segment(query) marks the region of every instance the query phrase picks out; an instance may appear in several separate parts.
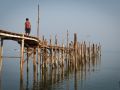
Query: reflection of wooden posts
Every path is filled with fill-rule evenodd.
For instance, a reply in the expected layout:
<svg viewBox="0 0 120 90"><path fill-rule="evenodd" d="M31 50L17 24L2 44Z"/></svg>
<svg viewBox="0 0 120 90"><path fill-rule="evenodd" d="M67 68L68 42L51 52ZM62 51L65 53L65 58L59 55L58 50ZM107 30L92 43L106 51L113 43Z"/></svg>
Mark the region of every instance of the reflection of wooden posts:
<svg viewBox="0 0 120 90"><path fill-rule="evenodd" d="M27 78L26 85L26 89L29 89L29 70L28 59L29 61L28 52L28 47L27 49Z"/></svg>
<svg viewBox="0 0 120 90"><path fill-rule="evenodd" d="M27 47L27 74L29 72L29 68L28 63L29 57L28 52L29 52Z"/></svg>
<svg viewBox="0 0 120 90"><path fill-rule="evenodd" d="M1 43L0 50L0 72L2 68L2 59L3 47L3 39L1 39Z"/></svg>
<svg viewBox="0 0 120 90"><path fill-rule="evenodd" d="M75 69L74 81L74 90L77 90L77 71Z"/></svg>
<svg viewBox="0 0 120 90"><path fill-rule="evenodd" d="M69 72L70 74L70 69L68 65L66 76L67 74L66 78L67 77L66 81L67 79L66 86L66 90L70 90L70 80L68 79L70 79L69 75L70 77Z"/></svg>
<svg viewBox="0 0 120 90"><path fill-rule="evenodd" d="M24 86L23 77L23 68L21 68L20 71L20 90L24 90Z"/></svg>
<svg viewBox="0 0 120 90"><path fill-rule="evenodd" d="M0 90L2 90L2 74L0 70Z"/></svg>
<svg viewBox="0 0 120 90"><path fill-rule="evenodd" d="M21 37L23 37L22 40L20 49L21 51L21 56L20 65L20 69L24 68L23 67L24 57L24 35Z"/></svg>

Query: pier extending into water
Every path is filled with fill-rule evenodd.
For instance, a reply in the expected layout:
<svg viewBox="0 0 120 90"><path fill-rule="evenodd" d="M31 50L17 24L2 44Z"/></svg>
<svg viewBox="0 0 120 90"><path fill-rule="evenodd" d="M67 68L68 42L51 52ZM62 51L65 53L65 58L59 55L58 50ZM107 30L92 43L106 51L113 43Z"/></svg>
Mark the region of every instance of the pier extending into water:
<svg viewBox="0 0 120 90"><path fill-rule="evenodd" d="M39 70L47 70L51 69L62 68L66 67L67 68L72 67L76 72L77 67L78 67L81 65L86 65L84 64L93 62L93 59L94 61L96 57L101 55L101 46L99 42L98 44L82 41L84 42L79 42L77 39L77 33L74 33L74 41L69 41L69 35L68 30L66 34L67 36L66 41L67 43L58 44L58 39L59 38L55 37L55 43L53 43L53 41L51 37L50 36L50 40L48 41L45 39L44 38L40 39L36 37L30 36L26 36L25 34L21 34L7 31L3 30L0 30L1 45L0 46L0 70L2 67L2 61L3 55L2 55L4 43L4 40L13 40L17 42L20 46L20 71L23 72L23 69L24 63L28 63L29 61L29 57L33 56L33 68L34 72L37 72L38 70L37 66L38 68L38 65L40 69ZM23 73L22 72L20 76L21 80L23 77ZM28 58L25 58L26 57Z"/></svg>

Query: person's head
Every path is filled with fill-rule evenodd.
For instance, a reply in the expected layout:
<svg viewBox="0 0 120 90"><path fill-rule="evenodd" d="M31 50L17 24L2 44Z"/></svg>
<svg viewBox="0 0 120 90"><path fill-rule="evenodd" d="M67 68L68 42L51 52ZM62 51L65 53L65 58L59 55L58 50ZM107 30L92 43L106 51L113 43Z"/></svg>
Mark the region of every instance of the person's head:
<svg viewBox="0 0 120 90"><path fill-rule="evenodd" d="M30 18L26 18L26 21L30 20L28 19Z"/></svg>

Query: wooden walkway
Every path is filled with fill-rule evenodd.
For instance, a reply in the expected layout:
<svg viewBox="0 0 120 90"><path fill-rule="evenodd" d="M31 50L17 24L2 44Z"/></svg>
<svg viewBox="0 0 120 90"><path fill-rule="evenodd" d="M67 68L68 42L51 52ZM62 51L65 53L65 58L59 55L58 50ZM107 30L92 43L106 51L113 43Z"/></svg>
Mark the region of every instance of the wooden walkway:
<svg viewBox="0 0 120 90"><path fill-rule="evenodd" d="M27 36L23 34L16 33L10 32L4 30L0 30L1 45L0 46L0 66L1 68L2 61L2 57L3 45L4 47L3 42L5 40L12 40L18 42L20 45L20 70L23 71L23 66L26 61L28 63L29 58L32 56L33 58L33 65L35 72L37 69L37 65L38 65L43 69L51 68L51 69L63 67L69 67L69 66L74 68L75 70L80 64L83 65L86 63L92 62L90 61L97 57L97 56L101 55L101 46L99 42L98 44L92 43L88 43L84 41L83 42L79 42L77 39L77 35L78 34L74 33L74 41L69 42L69 34L67 30L67 40L66 38L67 43L66 44L62 43L60 47L60 45L58 45L58 41L56 37L55 39L55 43L53 43L51 37L48 44L48 41L44 39L44 38L40 40L39 38L31 36ZM27 58L23 57L26 55ZM22 78L22 73L21 76Z"/></svg>
<svg viewBox="0 0 120 90"><path fill-rule="evenodd" d="M6 31L2 30L0 30L0 38L3 40L12 40L16 41L20 43L21 40L24 39L24 42L25 46L31 47L38 46L39 42L40 42L38 38L31 36L27 36L23 34L20 34Z"/></svg>

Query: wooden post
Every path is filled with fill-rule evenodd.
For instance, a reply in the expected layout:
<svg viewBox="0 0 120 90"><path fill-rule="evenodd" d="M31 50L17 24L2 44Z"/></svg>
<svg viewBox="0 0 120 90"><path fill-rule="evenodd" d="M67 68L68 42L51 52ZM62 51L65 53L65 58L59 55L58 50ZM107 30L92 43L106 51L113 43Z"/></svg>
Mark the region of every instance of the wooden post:
<svg viewBox="0 0 120 90"><path fill-rule="evenodd" d="M62 44L62 66L64 66L64 44Z"/></svg>
<svg viewBox="0 0 120 90"><path fill-rule="evenodd" d="M83 48L84 60L85 64L86 62L86 42L84 40Z"/></svg>
<svg viewBox="0 0 120 90"><path fill-rule="evenodd" d="M60 49L58 49L58 68L60 64Z"/></svg>
<svg viewBox="0 0 120 90"><path fill-rule="evenodd" d="M76 72L77 64L77 35L78 34L74 33L74 50L75 54L74 52L75 60L75 64L74 67L75 65L75 70Z"/></svg>
<svg viewBox="0 0 120 90"><path fill-rule="evenodd" d="M66 57L67 61L66 59L66 65L70 66L69 65L68 57L69 53L68 55L69 51L69 34L67 29L67 48L66 53Z"/></svg>
<svg viewBox="0 0 120 90"><path fill-rule="evenodd" d="M51 50L51 66L53 69L53 49L52 46L50 52Z"/></svg>
<svg viewBox="0 0 120 90"><path fill-rule="evenodd" d="M24 34L23 34L20 47L21 54L20 65L20 89L23 89L23 69L24 57Z"/></svg>
<svg viewBox="0 0 120 90"><path fill-rule="evenodd" d="M57 37L57 33L55 36L55 44L57 47L58 42Z"/></svg>
<svg viewBox="0 0 120 90"><path fill-rule="evenodd" d="M99 51L99 55L101 56L101 45L99 41L99 49L98 47Z"/></svg>
<svg viewBox="0 0 120 90"><path fill-rule="evenodd" d="M64 35L62 38L62 51L61 49L62 57L62 62L61 66L64 66Z"/></svg>
<svg viewBox="0 0 120 90"><path fill-rule="evenodd" d="M1 73L2 65L2 59L3 47L3 39L1 37L1 41L0 52L0 71Z"/></svg>
<svg viewBox="0 0 120 90"><path fill-rule="evenodd" d="M37 49L38 53L37 51L37 79L40 71L40 47L38 45Z"/></svg>
<svg viewBox="0 0 120 90"><path fill-rule="evenodd" d="M24 59L24 35L23 33L21 45L21 50L20 48L21 52L21 57L20 64L20 68L22 71Z"/></svg>
<svg viewBox="0 0 120 90"><path fill-rule="evenodd" d="M0 90L2 89L1 82L2 84L2 77L1 79L2 73L1 74L2 68L2 58L3 46L3 39L1 37L1 41L0 52Z"/></svg>
<svg viewBox="0 0 120 90"><path fill-rule="evenodd" d="M47 66L47 48L45 46L44 51L44 67L46 70Z"/></svg>
<svg viewBox="0 0 120 90"><path fill-rule="evenodd" d="M37 70L36 65L36 48L34 48L33 55L33 73L34 81L37 81L37 71L36 68Z"/></svg>
<svg viewBox="0 0 120 90"><path fill-rule="evenodd" d="M90 43L89 41L89 45L88 48L89 46L88 54L89 58L89 62L90 62L91 54L91 50Z"/></svg>
<svg viewBox="0 0 120 90"><path fill-rule="evenodd" d="M95 54L95 46L93 42L92 51L92 58Z"/></svg>
<svg viewBox="0 0 120 90"><path fill-rule="evenodd" d="M50 47L52 44L52 36L50 34Z"/></svg>

